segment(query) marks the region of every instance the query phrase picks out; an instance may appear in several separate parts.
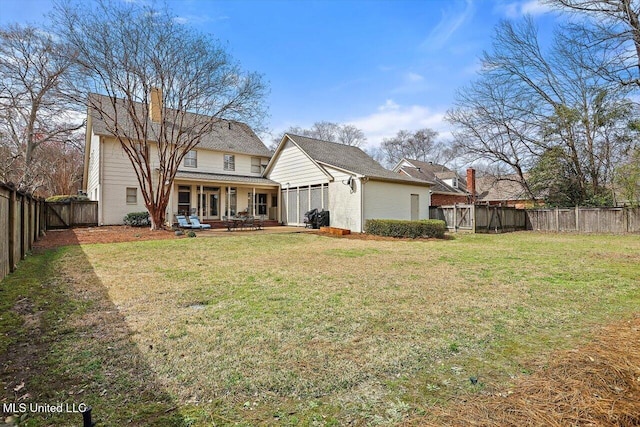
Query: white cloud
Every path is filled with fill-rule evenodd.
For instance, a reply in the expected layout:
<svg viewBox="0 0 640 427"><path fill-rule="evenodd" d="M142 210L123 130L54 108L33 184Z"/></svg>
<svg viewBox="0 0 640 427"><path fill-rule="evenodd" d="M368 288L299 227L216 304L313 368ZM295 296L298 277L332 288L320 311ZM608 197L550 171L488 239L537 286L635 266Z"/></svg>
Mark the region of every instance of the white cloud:
<svg viewBox="0 0 640 427"><path fill-rule="evenodd" d="M452 35L469 20L470 20L475 12L474 4L472 0L465 0L465 7L463 11L450 9L451 10L442 11L442 17L438 24L434 27L422 44L422 47L431 50L436 50L442 48Z"/></svg>
<svg viewBox="0 0 640 427"><path fill-rule="evenodd" d="M424 79L425 78L421 75L416 73L410 72L405 75L405 80L408 82L413 83L422 82Z"/></svg>
<svg viewBox="0 0 640 427"><path fill-rule="evenodd" d="M383 139L393 137L400 130L416 130L427 127L439 131L442 137L447 137L450 133L448 125L444 120L445 113L431 110L429 107L421 105L410 105L406 106L400 105L391 99L387 99L384 104L377 107L375 111L368 115L348 121L348 123L357 127L363 131L367 138L369 147L379 146Z"/></svg>
<svg viewBox="0 0 640 427"><path fill-rule="evenodd" d="M178 23L183 25L188 24L199 25L206 24L211 22L220 21L224 21L230 19L230 17L225 15L215 16L216 17L211 17L207 15L201 15L187 14L185 15L174 17L174 21Z"/></svg>
<svg viewBox="0 0 640 427"><path fill-rule="evenodd" d="M406 72L400 76L398 86L392 89L390 93L395 94L404 94L409 93L414 94L419 92L423 92L429 89L430 87L424 76L420 74L413 72Z"/></svg>
<svg viewBox="0 0 640 427"><path fill-rule="evenodd" d="M543 3L539 0L527 0L525 1L519 1L507 3L501 3L496 6L497 11L502 14L511 19L519 18L526 14L529 14L534 16L538 16L552 11L551 7Z"/></svg>

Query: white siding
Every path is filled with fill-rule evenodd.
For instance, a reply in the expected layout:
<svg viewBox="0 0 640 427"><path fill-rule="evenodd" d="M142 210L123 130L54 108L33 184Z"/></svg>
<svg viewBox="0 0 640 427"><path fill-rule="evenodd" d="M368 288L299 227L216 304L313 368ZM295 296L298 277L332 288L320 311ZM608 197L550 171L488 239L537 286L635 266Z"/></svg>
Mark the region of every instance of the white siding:
<svg viewBox="0 0 640 427"><path fill-rule="evenodd" d="M142 194L133 166L117 140L108 138L103 138L102 161L103 167L101 208L103 214L102 225L122 224L124 216L128 213L146 211ZM138 189L137 194L137 204L128 204L126 201L126 187L134 187Z"/></svg>
<svg viewBox="0 0 640 427"><path fill-rule="evenodd" d="M370 181L365 184L364 197L364 219L388 219L411 220L411 195L416 193L419 197L419 219L428 219L429 212L430 198L429 187L397 183L377 181Z"/></svg>
<svg viewBox="0 0 640 427"><path fill-rule="evenodd" d="M361 197L362 185L360 180L347 173L331 168L327 168L328 172L335 178L335 181L329 184L329 196L328 209L330 212L330 225L333 227L344 228L356 232L362 231L362 225L361 220L362 216L361 203ZM346 183L350 176L354 181L353 188Z"/></svg>
<svg viewBox="0 0 640 427"><path fill-rule="evenodd" d="M222 174L250 176L260 177L263 171L258 172L251 172L251 157L259 157L243 154L229 153L200 149L196 147L197 157L197 167L184 167L184 160L180 165L178 169L185 172L198 172ZM235 170L231 171L224 170L224 154L232 154L235 158ZM261 157L261 163L266 164L269 159L265 157Z"/></svg>
<svg viewBox="0 0 640 427"><path fill-rule="evenodd" d="M91 147L89 155L89 160L87 182L87 194L91 200L99 201L100 195L99 184L100 186L100 137L92 133L91 134Z"/></svg>
<svg viewBox="0 0 640 427"><path fill-rule="evenodd" d="M413 168L413 166L408 162L404 159L393 169L394 172L398 172L401 168L405 167L409 168Z"/></svg>
<svg viewBox="0 0 640 427"><path fill-rule="evenodd" d="M320 184L329 182L329 177L315 164L294 144L288 139L284 146L281 150L275 163L269 172L268 178L280 183L284 188L288 182L290 187L297 187Z"/></svg>

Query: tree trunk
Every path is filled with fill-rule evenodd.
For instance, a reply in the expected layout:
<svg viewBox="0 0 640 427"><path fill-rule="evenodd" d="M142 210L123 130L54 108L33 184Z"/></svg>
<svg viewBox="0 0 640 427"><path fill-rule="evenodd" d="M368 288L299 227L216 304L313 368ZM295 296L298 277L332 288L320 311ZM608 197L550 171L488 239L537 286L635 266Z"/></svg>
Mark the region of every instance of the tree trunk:
<svg viewBox="0 0 640 427"><path fill-rule="evenodd" d="M154 206L156 205L146 206L149 211L151 222L151 230L164 230L165 216L166 204L161 204L161 206Z"/></svg>

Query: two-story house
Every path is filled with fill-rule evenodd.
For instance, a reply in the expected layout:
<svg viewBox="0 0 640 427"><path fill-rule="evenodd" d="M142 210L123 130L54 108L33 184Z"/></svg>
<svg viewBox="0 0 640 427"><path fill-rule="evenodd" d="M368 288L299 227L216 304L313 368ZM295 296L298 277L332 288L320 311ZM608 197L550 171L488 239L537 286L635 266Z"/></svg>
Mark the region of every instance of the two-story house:
<svg viewBox="0 0 640 427"><path fill-rule="evenodd" d="M244 211L254 215L263 215L266 219L279 220L279 184L263 177L263 171L270 159L270 152L248 125L235 121L219 120L214 131L204 136L196 148L188 153L180 165L170 193L170 200L166 215L167 222L172 223L176 214L198 214L203 221L212 222ZM122 224L124 216L128 213L146 210L134 169L120 143L109 131L103 118L95 109L90 107L87 116L87 122L83 189L91 199L99 202L99 225ZM92 106L106 97L93 94ZM153 161L157 156L152 152L150 157ZM148 109L153 112L153 105ZM159 166L152 164L152 169Z"/></svg>

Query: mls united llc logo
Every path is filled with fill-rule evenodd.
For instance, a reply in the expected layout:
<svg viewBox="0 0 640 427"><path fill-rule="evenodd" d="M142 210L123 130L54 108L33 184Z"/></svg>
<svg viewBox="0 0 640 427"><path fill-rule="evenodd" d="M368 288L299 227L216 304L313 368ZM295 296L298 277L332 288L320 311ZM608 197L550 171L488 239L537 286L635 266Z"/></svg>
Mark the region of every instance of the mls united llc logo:
<svg viewBox="0 0 640 427"><path fill-rule="evenodd" d="M89 406L83 403L77 404L65 403L53 404L27 403L23 402L19 403L3 403L3 412L16 414L17 413L80 413L85 412Z"/></svg>

